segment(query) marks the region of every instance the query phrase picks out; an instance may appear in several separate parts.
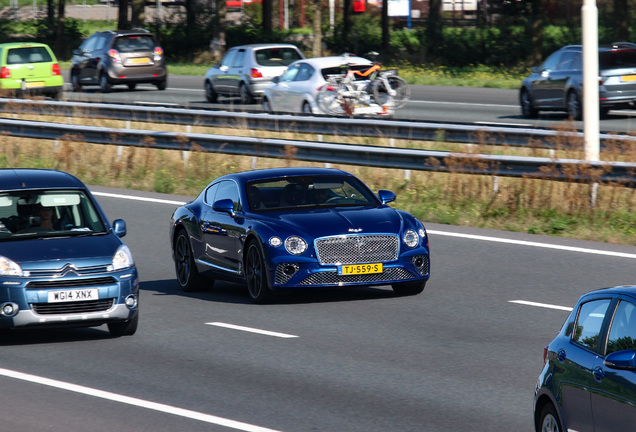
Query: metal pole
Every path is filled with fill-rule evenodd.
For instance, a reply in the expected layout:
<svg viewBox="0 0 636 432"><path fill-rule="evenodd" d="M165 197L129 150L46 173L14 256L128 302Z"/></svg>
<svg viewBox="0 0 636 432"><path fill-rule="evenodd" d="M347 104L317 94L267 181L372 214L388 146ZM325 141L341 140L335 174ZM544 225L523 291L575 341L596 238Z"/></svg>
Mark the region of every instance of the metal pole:
<svg viewBox="0 0 636 432"><path fill-rule="evenodd" d="M333 33L335 26L335 0L329 0L329 27L331 32Z"/></svg>
<svg viewBox="0 0 636 432"><path fill-rule="evenodd" d="M583 68L583 108L584 130L585 156L586 160L591 161L599 161L600 146L599 133L600 135L599 116L599 65L598 42L598 12L596 0L585 0L581 9L582 17Z"/></svg>

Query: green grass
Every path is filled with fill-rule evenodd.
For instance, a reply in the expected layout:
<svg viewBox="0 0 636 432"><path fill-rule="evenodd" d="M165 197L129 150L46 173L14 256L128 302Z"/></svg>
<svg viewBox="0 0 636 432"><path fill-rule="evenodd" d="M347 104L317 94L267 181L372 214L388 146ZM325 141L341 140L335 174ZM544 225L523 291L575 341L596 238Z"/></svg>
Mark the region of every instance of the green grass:
<svg viewBox="0 0 636 432"><path fill-rule="evenodd" d="M517 89L518 89L524 77L528 75L529 71L523 70L508 70L504 68L499 68L480 66L461 68L453 68L426 66L398 65L387 65L387 68L398 67L400 75L410 84L419 85L435 85ZM168 70L170 74L203 76L214 63L196 64L168 64Z"/></svg>

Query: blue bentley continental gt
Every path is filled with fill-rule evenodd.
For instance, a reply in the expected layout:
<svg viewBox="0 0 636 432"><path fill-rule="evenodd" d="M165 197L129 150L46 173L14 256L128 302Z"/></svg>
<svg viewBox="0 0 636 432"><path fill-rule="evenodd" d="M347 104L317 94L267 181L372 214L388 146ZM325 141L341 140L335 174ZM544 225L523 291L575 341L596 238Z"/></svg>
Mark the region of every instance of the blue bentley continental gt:
<svg viewBox="0 0 636 432"><path fill-rule="evenodd" d="M427 233L422 223L407 212L394 209L387 205L397 197L392 191L380 190L376 195L356 177L342 170L321 168L279 168L244 172L225 175L211 182L195 200L176 209L172 216L170 238L178 283L183 291L192 291L211 287L215 279L247 285L249 295L255 303L264 303L271 299L272 292L324 287L388 285L399 295L414 295L422 292L429 277L429 247Z"/></svg>

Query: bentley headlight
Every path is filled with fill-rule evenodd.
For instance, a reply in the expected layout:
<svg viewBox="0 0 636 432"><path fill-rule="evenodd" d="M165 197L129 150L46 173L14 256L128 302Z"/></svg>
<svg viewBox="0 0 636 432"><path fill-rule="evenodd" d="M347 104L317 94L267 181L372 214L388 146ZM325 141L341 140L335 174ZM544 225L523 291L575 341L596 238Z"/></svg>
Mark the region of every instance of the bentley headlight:
<svg viewBox="0 0 636 432"><path fill-rule="evenodd" d="M417 233L413 230L412 229L408 229L404 234L403 239L405 243L408 247L414 248L418 244L419 240L419 237Z"/></svg>
<svg viewBox="0 0 636 432"><path fill-rule="evenodd" d="M20 265L15 262L14 261L0 255L0 276L23 276L23 272Z"/></svg>
<svg viewBox="0 0 636 432"><path fill-rule="evenodd" d="M131 253L129 249L126 245L121 245L118 249L116 253L114 254L112 264L114 271L119 270L127 268L134 266L134 261Z"/></svg>
<svg viewBox="0 0 636 432"><path fill-rule="evenodd" d="M307 244L301 237L295 236L289 236L285 241L285 247L288 252L292 254L297 255L304 253L307 249Z"/></svg>

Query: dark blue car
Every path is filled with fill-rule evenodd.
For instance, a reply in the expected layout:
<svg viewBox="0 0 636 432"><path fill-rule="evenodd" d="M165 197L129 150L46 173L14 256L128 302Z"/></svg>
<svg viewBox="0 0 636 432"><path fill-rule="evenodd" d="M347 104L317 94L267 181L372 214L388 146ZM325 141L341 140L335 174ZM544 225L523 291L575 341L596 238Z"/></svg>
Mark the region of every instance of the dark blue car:
<svg viewBox="0 0 636 432"><path fill-rule="evenodd" d="M319 168L282 168L237 173L220 177L209 184L194 201L178 208L172 216L170 236L178 283L185 292L211 287L215 279L245 284L253 301L260 304L268 301L272 292L323 287L366 285L390 285L398 295L411 295L421 293L429 277L429 253L428 238L423 224L409 213L391 208L387 204L396 198L394 193L382 189L376 195L356 177L342 170Z"/></svg>
<svg viewBox="0 0 636 432"><path fill-rule="evenodd" d="M557 337L544 349L545 366L538 380L535 395L535 428L537 432L604 432L633 430L636 424L636 286L622 286L594 291L582 296L566 321Z"/></svg>
<svg viewBox="0 0 636 432"><path fill-rule="evenodd" d="M132 255L121 239L126 233L126 226L123 220L115 220L111 227L97 202L83 183L69 174L54 170L36 169L0 169L0 329L12 329L36 327L91 327L106 324L112 336L132 335L137 330L139 279Z"/></svg>

